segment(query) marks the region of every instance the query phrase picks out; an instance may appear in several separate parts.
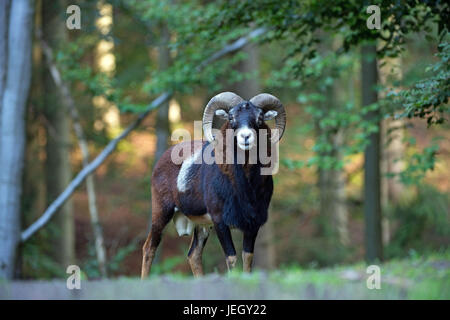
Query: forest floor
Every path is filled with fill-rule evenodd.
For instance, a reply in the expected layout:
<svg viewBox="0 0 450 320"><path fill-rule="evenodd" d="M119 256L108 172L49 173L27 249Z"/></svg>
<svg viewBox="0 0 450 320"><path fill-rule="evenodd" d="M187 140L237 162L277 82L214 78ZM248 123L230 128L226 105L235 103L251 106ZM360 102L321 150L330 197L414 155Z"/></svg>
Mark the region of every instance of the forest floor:
<svg viewBox="0 0 450 320"><path fill-rule="evenodd" d="M408 259L387 262L380 265L380 289L368 289L368 283L372 283L373 272L368 272L367 265L362 263L354 265L323 269L290 269L267 272L256 272L249 274L234 272L224 275L214 273L198 279L178 274L152 276L144 281L134 278L120 278L109 280L99 280L93 281L81 280L81 289L68 290L64 280L44 281L24 281L0 282L0 299L450 299L450 255L448 251L442 254L436 254L426 257L412 257Z"/></svg>

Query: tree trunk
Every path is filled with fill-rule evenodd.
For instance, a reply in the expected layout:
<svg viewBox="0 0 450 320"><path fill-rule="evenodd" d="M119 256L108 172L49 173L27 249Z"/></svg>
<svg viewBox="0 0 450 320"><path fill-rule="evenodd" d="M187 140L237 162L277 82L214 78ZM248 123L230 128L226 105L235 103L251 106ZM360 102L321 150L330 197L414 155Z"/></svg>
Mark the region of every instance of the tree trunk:
<svg viewBox="0 0 450 320"><path fill-rule="evenodd" d="M382 261L382 239L381 216L381 198L380 159L380 115L378 110L368 112L366 120L376 123L378 131L369 135L369 143L364 153L364 206L365 228L365 236L366 258L368 262L378 261ZM377 102L377 96L376 87L378 79L376 52L376 45L364 45L362 49L361 67L362 77L362 105L366 106Z"/></svg>
<svg viewBox="0 0 450 320"><path fill-rule="evenodd" d="M333 241L338 240L341 245L347 245L349 242L348 225L348 210L346 202L345 185L345 175L343 169L325 169L318 167L319 209L320 232L322 236ZM319 154L323 157L328 156L334 158L337 162L343 158L340 149L344 142L344 132L339 128L334 129L329 129L326 133L326 139L328 143L332 145L332 151ZM334 84L326 87L325 99L321 107L326 114L331 108L338 107L335 102L336 98ZM316 124L316 131L319 136L324 134L323 130L317 122Z"/></svg>
<svg viewBox="0 0 450 320"><path fill-rule="evenodd" d="M114 8L112 4L104 0L100 0L97 2L98 14L95 24L98 30L103 37L98 42L96 47L95 66L99 72L103 73L109 77L113 76L116 70L116 59L114 51L114 42L111 36L113 30L114 18ZM93 102L94 106L99 109L104 111L103 116L103 122L106 123L107 135L112 138L120 131L120 112L116 104L107 100L103 95L93 97Z"/></svg>
<svg viewBox="0 0 450 320"><path fill-rule="evenodd" d="M381 142L382 148L380 169L382 173L381 182L381 209L387 209L398 202L404 192L404 185L400 182L398 177L391 177L384 176L389 173L396 174L404 170L404 163L401 159L405 150L403 142L404 136L404 119L384 119L381 124ZM382 216L382 235L383 245L389 244L391 237L391 230L390 221L387 216Z"/></svg>
<svg viewBox="0 0 450 320"><path fill-rule="evenodd" d="M349 237L348 222L348 209L346 199L346 192L345 173L341 168L336 170L332 170L332 181L331 185L334 185L335 188L333 193L335 201L335 204L333 218L333 222L336 227L336 231L338 235L339 240L342 245L348 245L350 241ZM338 132L335 137L335 140L338 146L343 146L343 132ZM343 155L339 154L335 156L339 159L341 159Z"/></svg>
<svg viewBox="0 0 450 320"><path fill-rule="evenodd" d="M321 235L334 241L334 239L338 240L341 245L348 245L349 241L348 222L348 210L346 202L345 183L345 172L341 169L327 169L319 168L318 171L319 204L320 230ZM341 129L336 132L330 133L328 136L329 143L333 144L333 150L329 153L321 155L335 158L338 162L342 157L339 149L343 144L344 135ZM316 127L320 135L320 129L316 126Z"/></svg>
<svg viewBox="0 0 450 320"><path fill-rule="evenodd" d="M24 162L25 140L25 110L31 79L31 54L34 1L28 0L14 0L11 4L9 22L7 51L6 76L1 113L0 138L0 169L0 218L0 278L12 279L14 272L14 268L20 236L21 226L20 209L22 186L22 173ZM0 10L5 9L1 6Z"/></svg>
<svg viewBox="0 0 450 320"><path fill-rule="evenodd" d="M48 69L44 69L45 103L47 123L46 169L47 198L49 203L58 196L71 181L70 148L70 121L69 114L64 107L63 97L55 84ZM72 201L68 200L61 208L58 215L53 220L55 227L52 235L53 249L53 254L57 262L64 268L71 264L75 264L75 233ZM45 0L42 7L43 21L43 35L46 40L51 46L56 47L67 40L66 27L61 15L64 11L66 7L63 2L57 2L50 0Z"/></svg>
<svg viewBox="0 0 450 320"><path fill-rule="evenodd" d="M345 180L345 172L341 169L325 169L319 166L317 173L318 177L319 201L319 233L321 238L325 239L328 244L346 245L349 243L348 224L348 210L346 201ZM326 142L332 145L331 151L327 152L320 152L319 156L324 157L332 157L337 161L342 160L341 148L344 142L344 131L340 128L332 128L322 129L318 120L315 124L315 129L317 136L326 136ZM332 84L326 85L322 92L324 99L320 106L324 114L328 114L332 109L340 107L336 101L339 97L339 92L345 92L346 88L339 88L335 80ZM325 56L329 51L332 41L323 34L323 38L318 48L321 54ZM329 74L321 74L321 82L327 76L333 77L330 70L323 70Z"/></svg>
<svg viewBox="0 0 450 320"><path fill-rule="evenodd" d="M254 267L261 269L274 269L276 262L276 252L274 243L273 226L273 221L269 213L269 218L265 225L260 230L255 244L254 259ZM245 74L259 72L259 55L258 48L255 44L250 44L242 50L246 53L247 58L237 64L236 69ZM258 78L252 76L251 78L238 82L233 85L233 91L245 99L249 99L258 94L261 93L261 87Z"/></svg>
<svg viewBox="0 0 450 320"><path fill-rule="evenodd" d="M381 170L382 174L381 183L381 204L382 210L387 208L391 205L398 203L404 192L404 186L401 182L398 177L390 178L385 175L388 173L393 173L397 174L404 170L404 163L401 159L405 151L403 141L405 133L404 126L404 119L384 119L381 124L381 144L382 148L381 159ZM388 76L395 74L397 80L402 80L402 60L397 56L396 58L384 58L384 67L380 67L380 81L384 86L388 86ZM382 216L382 233L383 245L387 245L390 241L391 237L390 222L388 216Z"/></svg>

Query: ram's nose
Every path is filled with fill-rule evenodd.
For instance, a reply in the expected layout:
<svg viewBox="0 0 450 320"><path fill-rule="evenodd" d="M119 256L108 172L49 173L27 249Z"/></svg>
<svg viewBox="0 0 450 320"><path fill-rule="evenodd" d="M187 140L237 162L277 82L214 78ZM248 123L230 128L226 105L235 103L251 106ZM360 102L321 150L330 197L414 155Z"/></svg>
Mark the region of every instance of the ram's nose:
<svg viewBox="0 0 450 320"><path fill-rule="evenodd" d="M251 132L247 131L243 132L240 132L240 136L242 140L243 140L247 143L248 143L251 135Z"/></svg>
<svg viewBox="0 0 450 320"><path fill-rule="evenodd" d="M247 127L243 127L245 128L241 128L237 134L237 139L238 145L241 149L246 150L250 149L253 145L255 138L253 131Z"/></svg>

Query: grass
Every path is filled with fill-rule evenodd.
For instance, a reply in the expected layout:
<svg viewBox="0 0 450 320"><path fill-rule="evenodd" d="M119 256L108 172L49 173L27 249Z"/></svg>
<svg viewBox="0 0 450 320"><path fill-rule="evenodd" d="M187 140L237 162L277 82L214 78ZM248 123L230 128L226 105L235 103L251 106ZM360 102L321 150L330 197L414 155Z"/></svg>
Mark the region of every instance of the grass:
<svg viewBox="0 0 450 320"><path fill-rule="evenodd" d="M372 299L450 299L450 249L426 256L413 255L407 259L393 260L379 265L381 277L381 288L369 290L367 286L368 273L366 263L361 263L322 269L304 269L297 267L290 267L269 272L259 271L248 274L236 270L227 274L212 273L198 279L179 273L154 274L145 281L130 277L123 277L109 280L97 281L82 280L82 289L74 295L73 291L67 290L65 280L49 281L26 281L0 282L0 299L10 298L23 299L178 299Z"/></svg>
<svg viewBox="0 0 450 320"><path fill-rule="evenodd" d="M261 289L262 283L269 288L276 288L275 292L286 293L286 298L306 298L379 299L450 299L450 250L423 256L413 255L407 259L399 259L380 264L381 288L369 290L366 283L368 278L371 274L367 272L367 264L361 263L322 269L303 269L299 267L290 267L268 273L259 271L249 274L236 270L222 276L215 274L207 276L220 278L224 282L233 284L250 291ZM192 277L180 274L163 276L167 281L186 282L192 283L200 280L194 280ZM161 276L152 276L150 281L158 281Z"/></svg>

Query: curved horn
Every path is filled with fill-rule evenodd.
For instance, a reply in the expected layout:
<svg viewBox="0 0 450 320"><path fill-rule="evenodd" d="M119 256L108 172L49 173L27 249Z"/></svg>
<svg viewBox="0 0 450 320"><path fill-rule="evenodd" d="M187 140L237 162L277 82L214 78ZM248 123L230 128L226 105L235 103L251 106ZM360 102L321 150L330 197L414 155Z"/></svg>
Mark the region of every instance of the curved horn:
<svg viewBox="0 0 450 320"><path fill-rule="evenodd" d="M223 92L218 94L211 99L206 106L204 111L202 123L205 136L209 142L212 142L214 139L212 132L213 119L215 114L215 111L219 109L223 109L227 111L236 105L244 101L241 97L234 93L230 92Z"/></svg>
<svg viewBox="0 0 450 320"><path fill-rule="evenodd" d="M271 110L277 111L277 115L275 119L275 123L276 127L279 131L279 135L272 137L277 141L272 141L275 143L281 139L285 130L286 122L286 113L284 108L282 104L279 99L272 95L267 93L262 93L257 95L250 100L251 103L260 108L265 112Z"/></svg>

